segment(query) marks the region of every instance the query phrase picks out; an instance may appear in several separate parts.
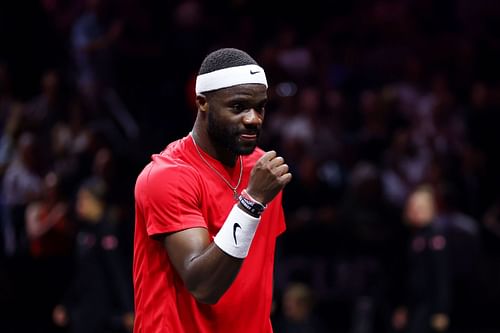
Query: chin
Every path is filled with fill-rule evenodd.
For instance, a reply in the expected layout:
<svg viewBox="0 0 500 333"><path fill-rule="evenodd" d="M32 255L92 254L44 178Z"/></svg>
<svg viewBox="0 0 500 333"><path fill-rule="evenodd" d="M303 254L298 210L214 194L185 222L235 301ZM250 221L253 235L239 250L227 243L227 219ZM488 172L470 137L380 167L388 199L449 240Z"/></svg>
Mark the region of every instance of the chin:
<svg viewBox="0 0 500 333"><path fill-rule="evenodd" d="M239 154L239 155L243 155L244 156L252 154L254 152L255 148L254 148L250 150L247 150L249 149L241 151Z"/></svg>
<svg viewBox="0 0 500 333"><path fill-rule="evenodd" d="M238 155L249 155L253 153L256 148L258 144L258 140L247 141L245 140L241 140L237 137L233 144L233 148L232 150Z"/></svg>
<svg viewBox="0 0 500 333"><path fill-rule="evenodd" d="M238 145L233 151L238 155L248 155L252 154L255 149L257 145L255 144L251 145Z"/></svg>

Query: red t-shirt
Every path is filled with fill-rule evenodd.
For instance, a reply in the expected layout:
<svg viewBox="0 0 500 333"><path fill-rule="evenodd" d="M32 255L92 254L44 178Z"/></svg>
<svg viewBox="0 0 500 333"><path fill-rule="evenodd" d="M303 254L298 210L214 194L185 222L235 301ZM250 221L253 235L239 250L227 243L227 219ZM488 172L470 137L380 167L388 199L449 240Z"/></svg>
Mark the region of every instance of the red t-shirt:
<svg viewBox="0 0 500 333"><path fill-rule="evenodd" d="M216 235L236 201L230 188L198 155L192 139L190 135L170 144L163 152L152 156L152 160L139 175L135 186L136 212L134 247L134 266L133 270L136 314L134 333L220 333L229 332L268 333L272 332L270 317L273 287L273 269L276 238L286 228L281 202L281 193L271 202L263 213L249 252L236 279L216 305L200 304L188 291L169 260L168 254L161 242L151 237L155 235L174 232L194 227L205 227L212 237ZM255 163L263 154L263 150L257 149L252 154L243 157L243 176L238 192L247 187L251 170ZM239 162L231 169L226 168L218 161L204 154L206 160L234 185L239 178L240 168Z"/></svg>

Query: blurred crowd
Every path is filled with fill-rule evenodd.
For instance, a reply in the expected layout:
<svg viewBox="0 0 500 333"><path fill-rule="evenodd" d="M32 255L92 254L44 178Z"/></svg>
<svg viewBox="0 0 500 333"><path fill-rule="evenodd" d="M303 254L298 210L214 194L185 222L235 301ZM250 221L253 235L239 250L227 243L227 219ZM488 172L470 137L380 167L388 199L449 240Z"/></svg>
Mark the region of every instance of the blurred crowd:
<svg viewBox="0 0 500 333"><path fill-rule="evenodd" d="M265 68L270 87L261 147L280 151L292 169L293 180L283 192L288 231L279 238L275 279L275 302L272 315L276 333L309 332L371 333L380 332L499 332L500 284L500 157L496 150L500 145L500 66L500 2L493 0L366 0L326 2L160 0L40 0L27 3L9 1L0 3L0 328L1 332L130 332L133 319L131 265L133 230L133 190L136 176L152 155L169 142L188 133L195 116L194 81L200 62L207 53L218 47L238 47L248 52Z"/></svg>

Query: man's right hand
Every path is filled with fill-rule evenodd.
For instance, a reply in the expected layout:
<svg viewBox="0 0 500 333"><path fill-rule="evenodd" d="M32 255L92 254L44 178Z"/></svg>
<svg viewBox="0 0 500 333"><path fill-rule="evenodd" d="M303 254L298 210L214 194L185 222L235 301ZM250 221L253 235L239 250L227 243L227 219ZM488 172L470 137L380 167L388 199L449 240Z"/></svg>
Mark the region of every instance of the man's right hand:
<svg viewBox="0 0 500 333"><path fill-rule="evenodd" d="M292 177L288 166L285 162L283 157L277 155L276 151L269 151L264 154L256 163L251 172L247 192L251 197L265 205L271 201L290 181Z"/></svg>

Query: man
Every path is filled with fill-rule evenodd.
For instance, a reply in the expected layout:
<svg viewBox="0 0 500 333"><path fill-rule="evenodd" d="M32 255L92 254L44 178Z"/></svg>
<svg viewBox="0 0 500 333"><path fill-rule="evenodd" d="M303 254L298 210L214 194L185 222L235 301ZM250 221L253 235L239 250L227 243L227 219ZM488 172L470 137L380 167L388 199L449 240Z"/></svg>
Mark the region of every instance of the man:
<svg viewBox="0 0 500 333"><path fill-rule="evenodd" d="M421 185L413 190L406 200L404 211L405 222L409 225L411 232L408 246L409 250L406 262L408 266L404 271L406 275L404 290L398 293L403 297L402 301L403 305L398 307L394 313L392 323L395 330L411 333L445 332L449 325L450 287L449 254L447 237L436 224L436 216L437 212L435 191L428 185Z"/></svg>
<svg viewBox="0 0 500 333"><path fill-rule="evenodd" d="M202 62L196 82L197 117L191 133L185 137L168 145L160 154L155 155L138 177L135 190L136 206L136 219L134 249L134 277L136 316L134 332L217 333L231 332L272 333L270 318L275 239L285 228L281 199L281 189L292 179L284 160L273 151L264 153L257 145L267 103L267 80L263 69L246 52L229 48L212 52Z"/></svg>

